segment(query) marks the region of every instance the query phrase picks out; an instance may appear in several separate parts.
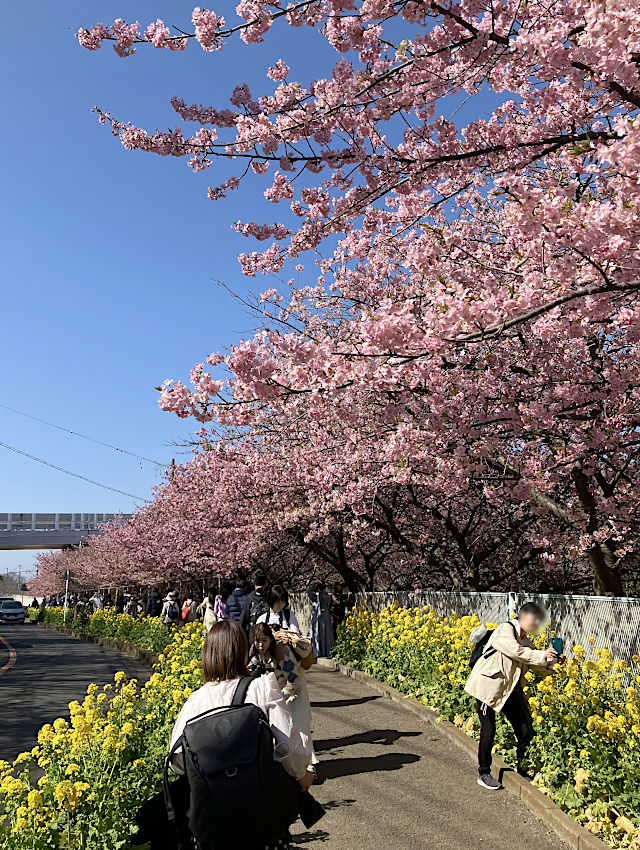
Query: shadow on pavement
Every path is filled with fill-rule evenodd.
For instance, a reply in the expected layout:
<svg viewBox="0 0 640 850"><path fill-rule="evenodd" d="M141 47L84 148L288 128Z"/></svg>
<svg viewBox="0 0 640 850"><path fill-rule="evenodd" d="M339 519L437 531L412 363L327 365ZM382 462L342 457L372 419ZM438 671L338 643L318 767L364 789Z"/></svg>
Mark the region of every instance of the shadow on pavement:
<svg viewBox="0 0 640 850"><path fill-rule="evenodd" d="M311 708L340 708L363 704L375 700L381 699L383 695L372 695L359 698L325 701L311 701Z"/></svg>
<svg viewBox="0 0 640 850"><path fill-rule="evenodd" d="M386 729L382 730L370 730L363 732L338 738L314 740L314 747L317 752L331 750L359 744L372 744L388 746L394 743L401 738L406 737L418 737L423 733L419 731L400 732L396 730Z"/></svg>
<svg viewBox="0 0 640 850"><path fill-rule="evenodd" d="M328 811L334 809L345 807L348 807L356 803L356 799L346 799L342 800L336 800L322 803L323 808Z"/></svg>
<svg viewBox="0 0 640 850"><path fill-rule="evenodd" d="M397 770L401 769L404 765L414 763L420 760L419 755L403 753L390 753L372 757L340 758L322 762L319 767L319 773L321 780L329 780L341 777L373 772Z"/></svg>
<svg viewBox="0 0 640 850"><path fill-rule="evenodd" d="M329 840L329 833L323 830L318 830L313 832L307 832L292 836L291 843L295 845L301 845L317 841L323 843Z"/></svg>
<svg viewBox="0 0 640 850"><path fill-rule="evenodd" d="M507 766L500 769L498 777L498 780L502 783L504 779L504 775L507 773L515 773L514 767ZM531 778L527 776L523 776L527 781L531 781Z"/></svg>

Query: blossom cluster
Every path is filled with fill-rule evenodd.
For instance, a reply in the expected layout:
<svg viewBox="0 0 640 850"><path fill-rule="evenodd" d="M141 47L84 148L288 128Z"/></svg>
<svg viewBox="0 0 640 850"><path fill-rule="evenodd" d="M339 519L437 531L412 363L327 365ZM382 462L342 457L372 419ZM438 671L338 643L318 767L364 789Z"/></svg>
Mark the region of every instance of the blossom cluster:
<svg viewBox="0 0 640 850"><path fill-rule="evenodd" d="M147 584L162 568L170 574L228 573L230 559L338 572L353 587L409 583L490 589L511 579L559 590L579 574L581 587L621 596L637 565L640 468L640 190L636 176L640 167L640 22L627 0L563 0L555 5L508 0L498 9L467 0L426 5L382 0L303 0L283 8L256 0L242 0L228 26L214 10L195 8L190 31L169 36L161 19L146 28L121 20L80 33L81 43L93 50L109 38L123 56L142 43L162 47L192 38L213 54L237 35L249 42L262 40L273 26L308 26L328 41L338 60L307 74L312 82L292 78L285 55L267 70L264 93L256 95L240 77L230 85L231 105L172 104L182 122L195 122L196 129L150 130L98 113L127 149L185 158L196 172L224 160L224 171L207 192L216 201L250 180L280 214L232 225L258 244L238 257L244 274L277 276L277 295L248 301L257 316L257 332L193 370L189 379L161 383L160 406L204 425L200 456L169 481L120 533L110 532L83 553L42 559L42 586L56 587L71 560L82 583L120 574Z"/></svg>
<svg viewBox="0 0 640 850"><path fill-rule="evenodd" d="M339 535L349 536L353 523L389 537L408 559L432 546L434 534L466 564L463 585L496 586L472 573L476 556L461 539L480 512L510 549L505 575L534 561L540 571L575 562L590 571L600 593L624 593L624 575L637 556L640 390L640 242L639 191L640 25L632 5L624 0L565 0L555 5L507 0L499 10L468 0L427 5L381 0L303 0L283 8L257 0L242 0L228 29L214 10L195 9L189 34L210 52L237 35L249 43L261 41L274 25L313 27L338 55L334 66L313 70L312 83L292 79L285 56L267 70L266 93L256 97L240 79L231 90L231 109L173 103L183 120L216 127L217 134L151 131L106 118L125 148L187 158L195 171L223 159L235 173L208 189L211 200L222 199L243 180L257 180L261 194L282 212L272 224L249 219L233 226L260 244L237 257L245 276L282 276L279 300L257 309L263 328L224 354L227 382L220 392L217 379L198 369L190 384L178 381L163 385L162 408L210 424L237 441L239 433L262 442L275 467L281 447L307 445L308 500L282 498L279 525L297 516L296 540L308 541L346 516ZM124 56L145 40L162 47L169 38L159 20L146 31L120 20L82 33L81 43L93 50L109 37ZM394 505L421 505L436 527L414 536ZM339 543L313 543L339 563ZM534 557L518 551L514 521ZM283 462L273 475L285 481L290 473Z"/></svg>

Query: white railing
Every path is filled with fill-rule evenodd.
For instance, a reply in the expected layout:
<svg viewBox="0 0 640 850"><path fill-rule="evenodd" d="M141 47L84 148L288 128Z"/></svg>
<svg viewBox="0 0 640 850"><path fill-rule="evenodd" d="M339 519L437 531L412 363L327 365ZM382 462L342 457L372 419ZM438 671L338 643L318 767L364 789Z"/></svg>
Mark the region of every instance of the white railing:
<svg viewBox="0 0 640 850"><path fill-rule="evenodd" d="M103 524L118 519L123 521L129 518L129 515L119 515L111 513L0 513L0 532L18 532L23 531L27 532L42 531L95 531Z"/></svg>

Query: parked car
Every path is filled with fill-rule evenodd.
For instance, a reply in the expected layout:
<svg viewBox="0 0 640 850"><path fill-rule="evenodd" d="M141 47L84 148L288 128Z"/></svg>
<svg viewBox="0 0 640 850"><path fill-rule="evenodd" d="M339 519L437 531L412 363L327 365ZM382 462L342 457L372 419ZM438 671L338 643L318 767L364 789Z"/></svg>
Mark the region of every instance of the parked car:
<svg viewBox="0 0 640 850"><path fill-rule="evenodd" d="M23 605L19 602L12 599L6 599L0 602L0 623L9 623L7 622L21 623L25 623L25 611Z"/></svg>

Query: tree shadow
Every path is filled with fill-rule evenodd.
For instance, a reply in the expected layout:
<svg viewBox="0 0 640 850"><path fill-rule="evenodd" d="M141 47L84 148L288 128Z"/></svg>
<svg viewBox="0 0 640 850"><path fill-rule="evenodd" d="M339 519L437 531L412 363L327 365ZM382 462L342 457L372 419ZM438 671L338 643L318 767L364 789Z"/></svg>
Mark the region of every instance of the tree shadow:
<svg viewBox="0 0 640 850"><path fill-rule="evenodd" d="M419 761L420 757L414 754L400 753L390 753L372 757L340 758L320 763L319 768L320 777L323 781L341 777L373 772L399 770L405 765Z"/></svg>
<svg viewBox="0 0 640 850"><path fill-rule="evenodd" d="M291 843L295 845L300 845L315 842L321 842L323 843L329 840L329 833L323 830L317 830L313 832L307 832L298 834L291 837Z"/></svg>
<svg viewBox="0 0 640 850"><path fill-rule="evenodd" d="M362 744L373 744L387 746L391 745L401 738L406 737L419 737L423 732L417 731L400 732L396 730L386 729L381 730L369 730L364 732L346 736L339 738L314 740L314 748L318 752L341 748L353 745Z"/></svg>
<svg viewBox="0 0 640 850"><path fill-rule="evenodd" d="M322 803L323 808L327 811L343 807L348 807L356 803L356 799L345 799L343 800L336 800Z"/></svg>
<svg viewBox="0 0 640 850"><path fill-rule="evenodd" d="M311 701L311 708L340 708L364 704L371 701L381 699L383 695L372 695L365 697L341 700L319 701Z"/></svg>

